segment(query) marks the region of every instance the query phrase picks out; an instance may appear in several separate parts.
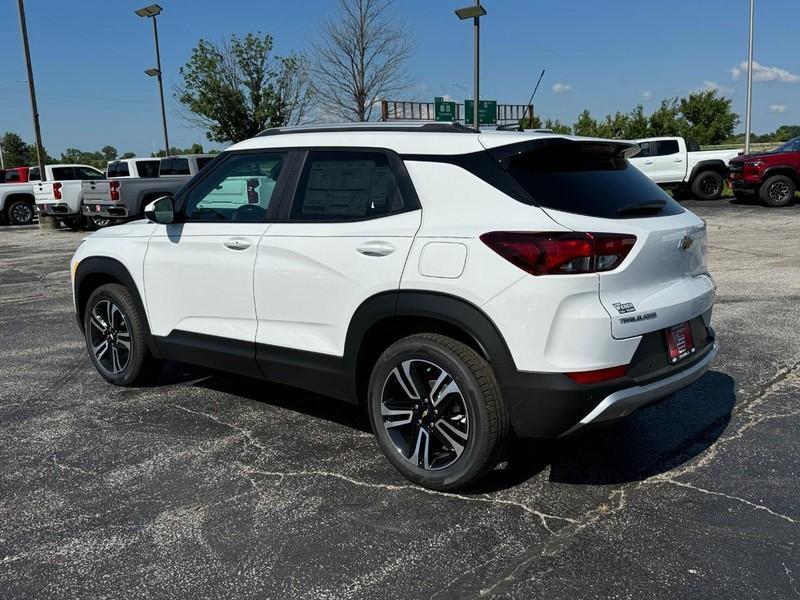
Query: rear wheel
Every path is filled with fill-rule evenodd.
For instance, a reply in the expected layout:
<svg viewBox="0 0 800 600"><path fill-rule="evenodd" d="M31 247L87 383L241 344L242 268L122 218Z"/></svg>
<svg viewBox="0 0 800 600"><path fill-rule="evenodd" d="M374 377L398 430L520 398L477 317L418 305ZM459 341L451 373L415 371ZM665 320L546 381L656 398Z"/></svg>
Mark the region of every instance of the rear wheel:
<svg viewBox="0 0 800 600"><path fill-rule="evenodd" d="M378 359L370 378L368 404L371 423L382 451L397 470L411 481L429 488L443 491L461 488L475 481L496 465L509 432L508 419L495 376L489 364L471 348L462 343L442 335L421 334L404 338L393 344Z"/></svg>
<svg viewBox="0 0 800 600"><path fill-rule="evenodd" d="M91 295L84 310L84 328L85 338L90 357L99 374L110 383L121 386L130 386L142 383L155 378L160 371L161 363L150 355L147 345L144 315L140 314L130 293L124 286L117 284L107 284L97 288Z"/></svg>
<svg viewBox="0 0 800 600"><path fill-rule="evenodd" d="M111 219L107 217L91 217L90 220L95 229L99 229L107 227L112 225L113 223Z"/></svg>
<svg viewBox="0 0 800 600"><path fill-rule="evenodd" d="M14 225L24 225L32 222L35 214L34 209L32 204L24 200L12 200L7 208L7 219L9 224Z"/></svg>
<svg viewBox="0 0 800 600"><path fill-rule="evenodd" d="M691 185L691 190L694 196L700 200L715 200L721 197L724 187L724 179L720 173L713 171L703 171L695 177Z"/></svg>
<svg viewBox="0 0 800 600"><path fill-rule="evenodd" d="M788 177L783 175L776 175L767 179L761 187L760 192L760 199L769 206L774 207L781 207L786 206L791 203L794 197L796 189L795 183Z"/></svg>

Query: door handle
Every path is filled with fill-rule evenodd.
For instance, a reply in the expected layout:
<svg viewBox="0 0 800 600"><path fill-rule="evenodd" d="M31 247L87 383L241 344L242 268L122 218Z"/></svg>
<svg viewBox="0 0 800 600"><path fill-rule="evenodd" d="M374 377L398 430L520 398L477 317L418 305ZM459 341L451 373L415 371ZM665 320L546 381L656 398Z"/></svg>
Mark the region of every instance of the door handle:
<svg viewBox="0 0 800 600"><path fill-rule="evenodd" d="M681 158L676 158L675 160L674 158L674 162L678 163L683 162L683 159Z"/></svg>
<svg viewBox="0 0 800 600"><path fill-rule="evenodd" d="M357 252L358 252L366 256L378 257L387 256L394 252L395 248L393 245L387 242L377 241L371 241L363 244L357 248Z"/></svg>
<svg viewBox="0 0 800 600"><path fill-rule="evenodd" d="M228 248L235 250L245 250L251 246L250 242L243 238L229 238L222 243Z"/></svg>
<svg viewBox="0 0 800 600"><path fill-rule="evenodd" d="M643 164L651 165L654 164L654 161L650 160L648 161L643 161Z"/></svg>

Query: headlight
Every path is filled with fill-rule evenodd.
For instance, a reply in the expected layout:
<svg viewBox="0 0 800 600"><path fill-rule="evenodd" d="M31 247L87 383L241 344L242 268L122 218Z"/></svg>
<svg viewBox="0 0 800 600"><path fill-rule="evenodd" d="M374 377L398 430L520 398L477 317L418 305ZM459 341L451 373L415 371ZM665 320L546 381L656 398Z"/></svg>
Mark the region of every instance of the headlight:
<svg viewBox="0 0 800 600"><path fill-rule="evenodd" d="M764 164L764 161L758 160L757 161L747 162L743 164L747 167L752 167L756 168Z"/></svg>

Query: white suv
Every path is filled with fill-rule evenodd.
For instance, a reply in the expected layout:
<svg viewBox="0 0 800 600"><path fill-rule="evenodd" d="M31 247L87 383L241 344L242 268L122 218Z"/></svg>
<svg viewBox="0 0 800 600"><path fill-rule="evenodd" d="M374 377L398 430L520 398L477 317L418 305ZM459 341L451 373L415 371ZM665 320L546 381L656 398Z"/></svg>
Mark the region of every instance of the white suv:
<svg viewBox="0 0 800 600"><path fill-rule="evenodd" d="M481 132L452 124L370 125L274 129L232 146L176 194L150 203L144 220L97 231L80 246L71 262L75 305L91 358L103 378L116 385L133 385L157 374L160 359L178 360L299 387L366 407L379 444L389 460L405 477L430 488L450 491L474 481L497 463L508 436L555 437L625 416L637 408L668 396L702 376L717 350L710 322L715 286L705 267L705 222L681 207L626 160L638 148L630 143L543 133Z"/></svg>

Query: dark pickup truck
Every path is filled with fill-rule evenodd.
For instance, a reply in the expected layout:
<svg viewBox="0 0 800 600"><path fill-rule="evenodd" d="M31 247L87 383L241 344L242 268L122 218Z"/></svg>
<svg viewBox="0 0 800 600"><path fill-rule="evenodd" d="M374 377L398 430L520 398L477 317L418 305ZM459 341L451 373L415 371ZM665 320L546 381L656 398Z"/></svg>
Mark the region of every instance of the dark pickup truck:
<svg viewBox="0 0 800 600"><path fill-rule="evenodd" d="M797 187L800 182L800 137L785 142L773 151L740 156L729 162L728 181L736 198L745 201L759 199L768 206L777 207L787 206L793 201Z"/></svg>

